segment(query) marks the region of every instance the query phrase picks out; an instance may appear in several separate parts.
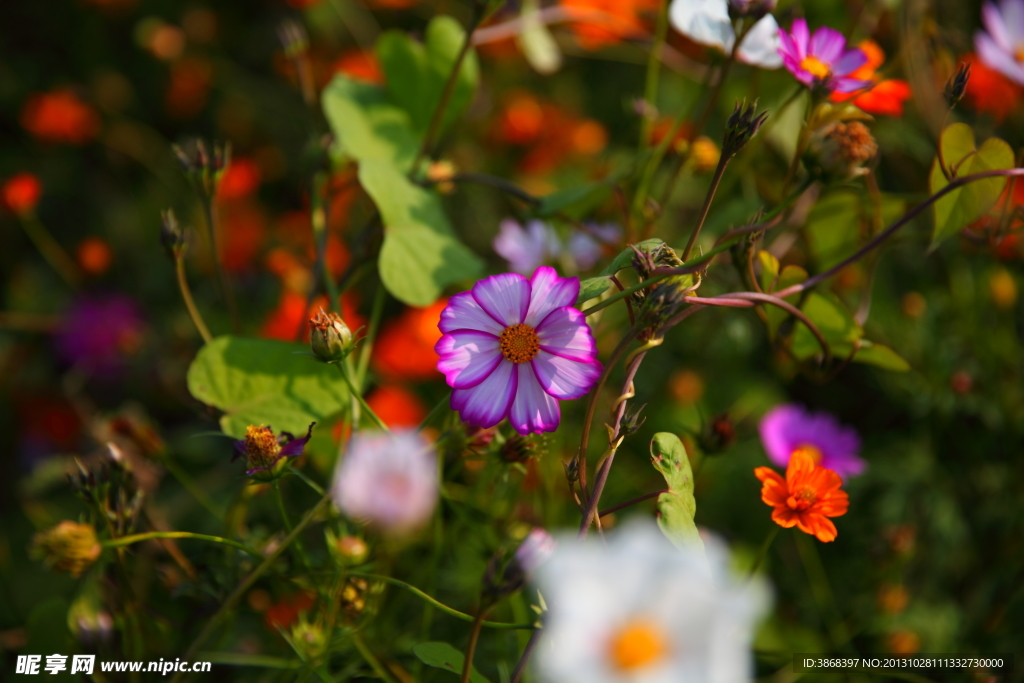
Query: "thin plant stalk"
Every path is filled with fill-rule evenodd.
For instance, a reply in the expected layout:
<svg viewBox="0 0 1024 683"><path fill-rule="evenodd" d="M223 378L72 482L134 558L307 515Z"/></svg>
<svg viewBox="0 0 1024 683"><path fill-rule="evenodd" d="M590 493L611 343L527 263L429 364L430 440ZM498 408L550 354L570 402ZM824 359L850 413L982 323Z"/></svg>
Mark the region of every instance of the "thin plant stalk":
<svg viewBox="0 0 1024 683"><path fill-rule="evenodd" d="M426 427L450 404L451 392L450 390L444 398L439 401L431 410L430 413L426 416L417 429L418 431L422 431Z"/></svg>
<svg viewBox="0 0 1024 683"><path fill-rule="evenodd" d="M751 568L749 575L750 578L754 577L766 557L771 546L778 534L780 527L774 524L766 537Z"/></svg>
<svg viewBox="0 0 1024 683"><path fill-rule="evenodd" d="M204 196L202 202L206 217L209 238L215 267L223 294L232 322L232 330L237 333L240 329L238 313L235 298L222 262L217 234L216 213L215 201L213 197Z"/></svg>
<svg viewBox="0 0 1024 683"><path fill-rule="evenodd" d="M473 661L484 618L488 609L485 606L481 605L474 620L464 659L463 668L461 674L461 683L469 683L473 666Z"/></svg>
<svg viewBox="0 0 1024 683"><path fill-rule="evenodd" d="M657 98L660 77L661 53L666 40L668 24L668 0L663 0L660 4L655 31L649 54L645 79L644 102L647 106L655 107ZM642 153L651 137L652 121L645 111L642 115L642 121L638 150Z"/></svg>
<svg viewBox="0 0 1024 683"><path fill-rule="evenodd" d="M353 401L359 402L358 404L381 430L387 432L391 432L388 427L375 413L366 402L362 395L360 390L355 386L349 376L348 370L343 363L336 363L350 393ZM353 424L353 429L357 429L357 425Z"/></svg>
<svg viewBox="0 0 1024 683"><path fill-rule="evenodd" d="M357 631L352 634L353 643L360 654L378 676L388 683L398 683L393 675L387 670L376 656L371 651L362 638L361 634Z"/></svg>
<svg viewBox="0 0 1024 683"><path fill-rule="evenodd" d="M22 214L20 222L24 231L53 270L72 288L76 288L81 284L82 275L77 265L74 261L46 228L44 224L33 214Z"/></svg>
<svg viewBox="0 0 1024 683"><path fill-rule="evenodd" d="M175 267L178 286L184 303L192 321L205 343L210 343L212 340L212 336L194 301L189 284L188 284L185 270L184 259L179 255L175 257Z"/></svg>
<svg viewBox="0 0 1024 683"><path fill-rule="evenodd" d="M279 513L286 530L289 534L294 530L286 508L281 490L280 479L275 479L272 483L272 487L274 491L274 496ZM296 538L295 545L297 551L304 565L308 567L310 566L309 560L302 543L301 538Z"/></svg>
<svg viewBox="0 0 1024 683"><path fill-rule="evenodd" d="M221 537L182 531L164 531L159 532L149 532L131 535L103 541L100 545L105 548L117 548L152 539L189 539L200 540L222 544L236 548L258 558L265 557L259 551L242 543Z"/></svg>
<svg viewBox="0 0 1024 683"><path fill-rule="evenodd" d="M603 517L633 505L659 496L663 493L670 492L666 489L645 494L615 505L600 511L598 514L599 517Z"/></svg>
<svg viewBox="0 0 1024 683"><path fill-rule="evenodd" d="M707 217L711 204L716 193L722 177L731 157L723 153L721 154L713 177L702 207L698 220L691 233L688 241L681 257L684 262L688 259Z"/></svg>
<svg viewBox="0 0 1024 683"><path fill-rule="evenodd" d="M160 463L196 500L203 507L221 522L224 522L224 514L216 508L211 500L179 466L171 457L166 456L160 459Z"/></svg>

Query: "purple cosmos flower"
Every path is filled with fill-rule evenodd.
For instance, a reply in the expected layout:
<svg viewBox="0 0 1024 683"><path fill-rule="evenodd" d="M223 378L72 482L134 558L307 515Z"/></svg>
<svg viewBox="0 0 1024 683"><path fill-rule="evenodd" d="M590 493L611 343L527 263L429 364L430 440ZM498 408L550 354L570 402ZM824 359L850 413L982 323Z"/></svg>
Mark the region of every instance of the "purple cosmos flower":
<svg viewBox="0 0 1024 683"><path fill-rule="evenodd" d="M428 520L434 509L438 496L436 456L433 447L417 430L407 429L391 433L361 432L353 436L346 455L336 468L332 496L337 506L349 517L367 522L388 532L399 533L415 529Z"/></svg>
<svg viewBox="0 0 1024 683"><path fill-rule="evenodd" d="M496 253L504 258L509 264L510 269L524 275L532 274L536 268L557 257L562 248L552 227L543 221L534 220L527 223L525 229L514 220L506 219L501 222L499 228L500 232L493 240L493 247Z"/></svg>
<svg viewBox="0 0 1024 683"><path fill-rule="evenodd" d="M559 278L553 268L540 266L529 280L518 274L495 275L477 282L471 291L453 296L441 314L439 327L443 335L434 348L439 356L438 368L452 388L451 407L459 412L465 422L487 428L507 417L520 434L555 431L561 418L558 400L579 398L589 391L602 371L593 336L582 313L573 306L579 292L579 281L574 278Z"/></svg>
<svg viewBox="0 0 1024 683"><path fill-rule="evenodd" d="M870 86L871 82L847 76L867 61L867 56L859 49L846 49L846 40L841 33L828 27L820 27L810 36L805 19L795 19L790 32L780 30L780 44L779 51L784 65L799 81L812 88L820 87L828 91L851 92Z"/></svg>
<svg viewBox="0 0 1024 683"><path fill-rule="evenodd" d="M244 438L235 442L233 461L240 457L244 457L249 468L245 473L251 476L258 475L261 479L271 474L274 467L282 458L300 456L310 437L315 422L310 424L306 435L301 439L288 432L282 432L277 436L269 426L248 425Z"/></svg>
<svg viewBox="0 0 1024 683"><path fill-rule="evenodd" d="M56 352L66 362L83 367L100 375L112 375L122 369L126 358L138 350L143 332L143 321L139 307L131 298L118 294L87 296L77 299L66 312L55 337Z"/></svg>
<svg viewBox="0 0 1024 683"><path fill-rule="evenodd" d="M845 478L861 473L867 464L857 456L860 446L860 440L855 430L840 424L832 415L823 412L812 413L795 404L784 404L771 409L760 422L759 429L762 443L770 460L780 467L786 467L793 452L800 450L808 451L817 462Z"/></svg>
<svg viewBox="0 0 1024 683"><path fill-rule="evenodd" d="M604 253L605 245L612 245L618 243L622 235L622 229L617 224L588 224L586 232L579 230L572 233L568 240L567 249L579 269L585 271L593 267Z"/></svg>
<svg viewBox="0 0 1024 683"><path fill-rule="evenodd" d="M1020 85L1024 85L1024 0L1001 0L998 8L993 2L987 2L982 8L982 20L987 31L978 31L975 35L975 45L978 56L985 65L1001 73Z"/></svg>

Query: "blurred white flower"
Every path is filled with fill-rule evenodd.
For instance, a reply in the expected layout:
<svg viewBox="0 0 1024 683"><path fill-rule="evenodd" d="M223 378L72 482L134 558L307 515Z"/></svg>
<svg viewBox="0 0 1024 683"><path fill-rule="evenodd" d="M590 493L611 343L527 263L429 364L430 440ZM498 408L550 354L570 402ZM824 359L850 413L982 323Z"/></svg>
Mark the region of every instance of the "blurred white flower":
<svg viewBox="0 0 1024 683"><path fill-rule="evenodd" d="M499 227L500 233L493 239L493 249L506 260L513 271L527 276L531 275L538 267L555 259L561 250L561 245L552 227L543 221L535 220L528 222L525 229L514 220L506 219L501 222Z"/></svg>
<svg viewBox="0 0 1024 683"><path fill-rule="evenodd" d="M374 432L359 432L353 436L346 454L336 468L332 493L336 505L349 517L370 524L388 532L400 533L417 528L427 521L434 509L438 496L437 467L434 448L417 430L409 429L392 433Z"/></svg>
<svg viewBox="0 0 1024 683"><path fill-rule="evenodd" d="M531 575L550 558L556 547L556 543L554 539L548 532L541 528L533 528L514 553L514 559L519 568L526 575Z"/></svg>
<svg viewBox="0 0 1024 683"><path fill-rule="evenodd" d="M538 670L543 681L562 683L738 683L751 680L751 644L757 619L764 613L769 601L766 585L756 576L752 582L735 579L728 570L726 550L714 539L705 539L706 557L697 550L675 548L651 522L633 522L608 535L607 546L600 539L561 539L552 558L537 570L536 580L549 608L537 654Z"/></svg>
<svg viewBox="0 0 1024 683"><path fill-rule="evenodd" d="M622 235L622 229L617 224L587 224L587 232L579 230L573 232L568 239L567 249L577 266L581 270L588 270L596 264L604 252L605 245L618 243Z"/></svg>
<svg viewBox="0 0 1024 683"><path fill-rule="evenodd" d="M695 42L716 47L727 53L731 51L736 38L733 22L730 17L728 0L672 0L669 11L670 21L674 28ZM774 69L782 66L782 59L778 52L779 42L779 28L772 14L766 14L753 25L744 38L737 52L738 60L763 68Z"/></svg>

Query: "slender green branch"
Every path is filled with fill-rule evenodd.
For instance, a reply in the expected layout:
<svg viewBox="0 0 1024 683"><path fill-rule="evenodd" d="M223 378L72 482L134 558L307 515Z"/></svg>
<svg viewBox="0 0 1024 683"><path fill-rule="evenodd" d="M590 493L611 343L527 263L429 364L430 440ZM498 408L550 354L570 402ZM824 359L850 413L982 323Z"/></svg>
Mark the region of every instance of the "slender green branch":
<svg viewBox="0 0 1024 683"><path fill-rule="evenodd" d="M371 651L363 640L359 632L353 632L352 637L353 643L364 659L371 667L378 676L388 683L398 683L395 678L383 665L375 655Z"/></svg>
<svg viewBox="0 0 1024 683"><path fill-rule="evenodd" d="M450 404L451 392L450 390L444 398L439 401L431 410L418 427L418 431L422 431L426 427Z"/></svg>
<svg viewBox="0 0 1024 683"><path fill-rule="evenodd" d="M280 479L273 479L272 486L277 506L284 525L287 532L291 533L293 529L284 501L280 485ZM305 566L309 567L310 563L301 540L298 536L295 541L295 546L302 561Z"/></svg>
<svg viewBox="0 0 1024 683"><path fill-rule="evenodd" d="M181 255L175 255L175 267L178 286L184 303L192 321L205 343L209 343L213 338L201 315L194 301L186 276L184 261Z"/></svg>
<svg viewBox="0 0 1024 683"><path fill-rule="evenodd" d="M603 517L635 504L660 496L663 493L667 493L668 489L651 492L615 505L599 512L597 516Z"/></svg>
<svg viewBox="0 0 1024 683"><path fill-rule="evenodd" d="M749 575L752 578L757 572L767 555L769 550L781 527L774 523L772 528L767 535L751 568Z"/></svg>
<svg viewBox="0 0 1024 683"><path fill-rule="evenodd" d="M30 213L20 216L20 225L47 262L70 287L76 288L80 285L82 278L81 272L74 261L35 215Z"/></svg>
<svg viewBox="0 0 1024 683"><path fill-rule="evenodd" d="M717 190L722 177L731 157L723 152L720 156L715 172L705 198L698 220L691 233L688 241L681 257L684 262L688 259L698 236L704 224L712 202Z"/></svg>
<svg viewBox="0 0 1024 683"><path fill-rule="evenodd" d="M201 192L202 202L205 213L212 254L216 270L222 291L232 322L232 329L237 333L240 328L237 307L234 294L223 266L217 236L215 198L207 196Z"/></svg>
<svg viewBox="0 0 1024 683"><path fill-rule="evenodd" d="M386 288L380 283L374 297L369 325L367 332L360 342L360 354L355 376L357 385L361 388L364 384L375 340L378 333L386 297Z"/></svg>
<svg viewBox="0 0 1024 683"><path fill-rule="evenodd" d="M224 514L216 508L211 500L179 466L169 455L166 455L160 459L160 463L197 501L219 521L224 522Z"/></svg>
<svg viewBox="0 0 1024 683"><path fill-rule="evenodd" d="M289 462L286 466L291 473L295 475L317 493L322 496L325 494L325 489L315 482L303 473L297 468Z"/></svg>
<svg viewBox="0 0 1024 683"><path fill-rule="evenodd" d="M663 0L660 4L658 11L656 27L648 58L645 81L644 102L651 107L656 107L656 103L659 83L662 50L667 36L669 0ZM638 151L642 152L646 147L651 135L652 119L643 112Z"/></svg>
<svg viewBox="0 0 1024 683"><path fill-rule="evenodd" d="M348 374L346 367L341 363L336 363L349 390L351 396L371 418L378 427L386 432L391 432L388 427L367 404L360 391L355 387ZM353 424L353 430L357 429L357 425Z"/></svg>
<svg viewBox="0 0 1024 683"><path fill-rule="evenodd" d="M470 683L470 679L473 668L473 661L476 647L487 610L485 606L481 605L478 610L477 615L474 619L472 628L464 659L463 668L461 674L461 683Z"/></svg>
<svg viewBox="0 0 1024 683"><path fill-rule="evenodd" d="M220 537L189 532L172 531L170 532L147 532L103 541L101 545L105 548L117 548L152 539L187 539L202 540L232 546L258 558L264 558L263 554L250 546L228 539Z"/></svg>
<svg viewBox="0 0 1024 683"><path fill-rule="evenodd" d="M458 619L471 623L475 620L474 616L456 610L442 603L418 588L402 581L388 576L357 572L349 572L347 575L389 583L404 588L432 605L439 610ZM530 630L536 627L531 623L516 623L494 622L485 620L481 622L484 627L499 629L520 630Z"/></svg>

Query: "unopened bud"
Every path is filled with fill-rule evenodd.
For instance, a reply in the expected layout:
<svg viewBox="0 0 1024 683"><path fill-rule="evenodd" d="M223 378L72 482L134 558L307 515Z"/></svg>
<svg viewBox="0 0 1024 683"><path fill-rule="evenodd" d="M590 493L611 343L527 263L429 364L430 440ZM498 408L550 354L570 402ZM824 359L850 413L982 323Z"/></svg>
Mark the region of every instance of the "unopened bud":
<svg viewBox="0 0 1024 683"><path fill-rule="evenodd" d="M721 153L728 158L734 155L751 139L756 135L760 128L768 117L767 111L756 113L757 99L752 104L746 105L745 101L736 103L733 112L728 119Z"/></svg>
<svg viewBox="0 0 1024 683"><path fill-rule="evenodd" d="M961 63L955 72L946 83L943 93L945 99L948 107L952 109L964 97L970 77L971 67L971 63Z"/></svg>
<svg viewBox="0 0 1024 683"><path fill-rule="evenodd" d="M843 122L839 121L825 126L813 135L808 146L808 164L826 180L842 182L869 172L863 165L875 156L879 147L867 127L859 121Z"/></svg>
<svg viewBox="0 0 1024 683"><path fill-rule="evenodd" d="M183 228L179 224L173 209L168 210L161 212L161 218L160 239L163 246L172 259L179 259L183 252L185 247L185 233Z"/></svg>
<svg viewBox="0 0 1024 683"><path fill-rule="evenodd" d="M646 416L641 419L640 415L647 404L643 404L632 410L627 410L621 423L619 433L622 436L628 436L634 434L643 424L646 420Z"/></svg>
<svg viewBox="0 0 1024 683"><path fill-rule="evenodd" d="M212 202L217 193L217 189L224 170L230 164L231 152L231 143L213 143L213 151L212 156L204 140L197 138L187 145L191 151L182 146L172 144L171 149L179 163L183 172L194 188L205 200Z"/></svg>
<svg viewBox="0 0 1024 683"><path fill-rule="evenodd" d="M90 524L83 524L65 520L50 530L36 534L33 540L32 554L54 570L68 573L76 577L92 565L99 556L102 549L97 539L94 527Z"/></svg>
<svg viewBox="0 0 1024 683"><path fill-rule="evenodd" d="M368 556L369 549L365 541L358 537L350 535L346 535L337 540L336 545L338 552L344 557L354 563L359 563Z"/></svg>
<svg viewBox="0 0 1024 683"><path fill-rule="evenodd" d="M339 361L345 358L354 348L352 333L341 317L334 313L328 314L321 308L319 313L311 319L310 344L312 352L320 360L327 363Z"/></svg>
<svg viewBox="0 0 1024 683"><path fill-rule="evenodd" d="M524 462L537 453L537 446L531 437L515 434L504 443L499 450L499 455L502 460L508 463L517 463Z"/></svg>

